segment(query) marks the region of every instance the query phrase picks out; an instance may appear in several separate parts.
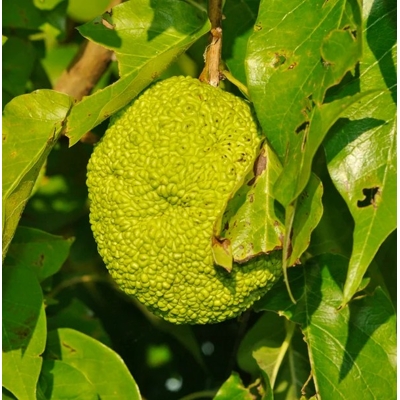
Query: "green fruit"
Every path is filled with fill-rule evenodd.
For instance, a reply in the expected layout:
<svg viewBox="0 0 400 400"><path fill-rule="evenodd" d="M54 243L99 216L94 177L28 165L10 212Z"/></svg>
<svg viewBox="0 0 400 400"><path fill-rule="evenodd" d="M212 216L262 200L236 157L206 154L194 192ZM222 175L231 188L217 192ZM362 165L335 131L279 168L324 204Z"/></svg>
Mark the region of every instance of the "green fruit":
<svg viewBox="0 0 400 400"><path fill-rule="evenodd" d="M214 223L223 211L229 198L238 187L253 164L262 138L248 103L240 98L192 78L172 77L153 86L113 118L103 139L95 149L88 165L88 185L91 204L90 220L99 251L112 276L125 292L136 297L157 315L175 323L213 323L237 316L269 289L280 273L280 256L258 257L245 264L234 264L231 273L214 264L211 245Z"/></svg>

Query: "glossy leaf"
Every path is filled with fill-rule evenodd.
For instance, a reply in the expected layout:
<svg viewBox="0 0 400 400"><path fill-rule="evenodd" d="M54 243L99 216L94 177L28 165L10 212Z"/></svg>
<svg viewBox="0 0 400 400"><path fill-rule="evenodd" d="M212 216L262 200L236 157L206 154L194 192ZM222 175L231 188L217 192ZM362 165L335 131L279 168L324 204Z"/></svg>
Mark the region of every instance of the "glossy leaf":
<svg viewBox="0 0 400 400"><path fill-rule="evenodd" d="M271 194L274 185L281 171L281 164L269 146L265 144L256 161L253 169L246 177L243 185L228 203L222 222L223 229L222 237L230 239L233 257L235 262L242 262L261 253L267 254L282 247L282 240L284 234L283 217L281 210L277 208L274 199Z"/></svg>
<svg viewBox="0 0 400 400"><path fill-rule="evenodd" d="M8 255L14 259L18 259L18 263L31 266L36 273L40 282L54 274L59 270L69 254L69 250L73 240L49 234L45 232L32 228L19 226L16 231L15 235L8 251Z"/></svg>
<svg viewBox="0 0 400 400"><path fill-rule="evenodd" d="M185 50L196 40L207 32L210 28L206 13L186 2L166 1L158 1L157 6L148 0L140 0L133 2L127 2L114 8L111 15L107 13L91 22L80 27L80 33L89 39L114 51L118 60L121 78L113 84L85 98L74 107L68 120L67 135L70 139L70 145L75 144L81 136L126 105L151 83L156 80L165 69Z"/></svg>
<svg viewBox="0 0 400 400"><path fill-rule="evenodd" d="M362 399L394 398L396 377L396 321L394 310L389 298L379 287L375 293L351 302L347 308L337 311L343 299L342 284L347 272L347 260L340 256L327 254L313 258L307 262L304 268L298 267L289 270L289 279L297 304L291 302L282 282L278 284L256 305L256 309L276 311L300 325L308 345L315 386L321 397L327 400L341 398L353 398L355 393Z"/></svg>
<svg viewBox="0 0 400 400"><path fill-rule="evenodd" d="M103 398L118 399L123 398L127 392L132 400L141 398L137 385L123 361L114 351L92 338L80 332L67 328L60 328L56 330L49 332L46 350L44 357L48 359L60 360L82 372L85 377L95 388L99 396Z"/></svg>
<svg viewBox="0 0 400 400"><path fill-rule="evenodd" d="M303 253L309 246L312 232L318 224L323 213L322 200L323 187L321 182L315 174L311 174L310 179L306 187L299 197L296 206L296 212L294 218L292 230L291 241L292 250L288 262L288 266L295 264Z"/></svg>
<svg viewBox="0 0 400 400"><path fill-rule="evenodd" d="M68 364L58 360L44 360L39 382L40 388L46 399L68 400L71 399L96 400L99 398L93 385L88 381L83 373Z"/></svg>
<svg viewBox="0 0 400 400"><path fill-rule="evenodd" d="M350 108L343 114L343 118L334 126L325 144L325 148L329 172L336 187L345 200L355 222L355 228L353 236L353 249L345 288L344 305L355 294L364 274L383 241L396 228L396 210L397 206L396 195L397 170L396 165L397 107L394 99L396 88L396 72L394 62L396 51L395 26L396 2L390 2L382 7L367 0L364 4L364 13L366 17L365 44L363 61L360 65L359 77L343 88L345 94L356 88L364 92L372 88L377 88L388 91L376 93L365 98L356 106Z"/></svg>
<svg viewBox="0 0 400 400"><path fill-rule="evenodd" d="M257 16L260 0L248 0L244 1L226 1L224 5L223 12L224 18L222 22L223 36L222 57L233 76L246 86L247 84L246 75L244 62L246 54L248 41L253 29Z"/></svg>
<svg viewBox="0 0 400 400"><path fill-rule="evenodd" d="M42 364L41 355L44 351L46 340L46 319L43 305L42 292L39 283L33 270L20 264L8 265L3 267L3 331L2 335L3 349L3 364L2 385L21 400L36 400L36 387Z"/></svg>
<svg viewBox="0 0 400 400"><path fill-rule="evenodd" d="M274 186L274 195L279 202L286 207L296 199L304 189L309 181L311 172L313 159L326 134L347 108L356 103L369 94L369 92L361 93L325 104L313 107L313 114L309 124L303 131L303 135L296 136L302 140L295 139L291 141L290 147L293 151L289 151L287 161L280 176Z"/></svg>
<svg viewBox="0 0 400 400"><path fill-rule="evenodd" d="M253 396L248 389L244 387L242 381L240 377L236 372L232 372L231 376L228 378L220 388L213 400L252 400Z"/></svg>
<svg viewBox="0 0 400 400"><path fill-rule="evenodd" d="M3 257L4 257L13 236L21 214L33 188L40 170L48 154L58 139L61 133L63 122L72 104L69 96L49 90L39 90L29 94L16 97L5 107L3 118L3 242Z"/></svg>
<svg viewBox="0 0 400 400"><path fill-rule="evenodd" d="M248 43L246 65L249 90L260 122L272 146L282 162L287 161L295 154L299 143L303 142L306 125L313 119L313 110L316 105L321 106L326 88L338 82L345 73L353 68L360 55L361 45L359 35L356 40L351 32L359 29L360 10L356 2L351 3L344 0L307 2L298 3L294 0L285 2L265 0L261 2L257 21Z"/></svg>

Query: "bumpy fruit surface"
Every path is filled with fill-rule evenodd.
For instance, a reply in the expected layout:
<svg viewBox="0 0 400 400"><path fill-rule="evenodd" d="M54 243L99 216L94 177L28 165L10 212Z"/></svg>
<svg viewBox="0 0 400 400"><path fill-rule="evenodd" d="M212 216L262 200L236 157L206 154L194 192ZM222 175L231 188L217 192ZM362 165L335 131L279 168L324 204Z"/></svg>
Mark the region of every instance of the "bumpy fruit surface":
<svg viewBox="0 0 400 400"><path fill-rule="evenodd" d="M113 118L103 139L95 149L88 165L88 183L91 206L90 220L99 251L112 276L125 292L136 297L156 314L174 323L215 323L234 317L243 311L269 289L280 270L280 255L256 258L245 264L234 264L231 273L214 264L211 243L214 222L223 210L227 201L254 161L261 136L248 103L231 94L205 84L193 78L173 77L154 85Z"/></svg>

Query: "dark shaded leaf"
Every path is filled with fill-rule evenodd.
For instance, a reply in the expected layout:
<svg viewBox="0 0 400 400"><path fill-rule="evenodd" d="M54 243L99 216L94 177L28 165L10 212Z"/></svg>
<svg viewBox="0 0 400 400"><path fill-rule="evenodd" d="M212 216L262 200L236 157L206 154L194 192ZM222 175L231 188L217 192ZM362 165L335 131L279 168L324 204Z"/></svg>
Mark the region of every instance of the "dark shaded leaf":
<svg viewBox="0 0 400 400"><path fill-rule="evenodd" d="M257 16L260 0L247 0L238 2L234 1L229 1L225 2L223 10L224 18L222 22L223 36L222 58L226 63L233 76L246 86L247 83L244 60L246 55L248 41L253 29Z"/></svg>
<svg viewBox="0 0 400 400"><path fill-rule="evenodd" d="M323 189L322 184L318 177L314 174L311 174L309 182L303 192L301 193L297 202L291 235L291 253L288 262L288 266L295 264L303 253L309 246L312 232L318 224L323 213L322 198Z"/></svg>

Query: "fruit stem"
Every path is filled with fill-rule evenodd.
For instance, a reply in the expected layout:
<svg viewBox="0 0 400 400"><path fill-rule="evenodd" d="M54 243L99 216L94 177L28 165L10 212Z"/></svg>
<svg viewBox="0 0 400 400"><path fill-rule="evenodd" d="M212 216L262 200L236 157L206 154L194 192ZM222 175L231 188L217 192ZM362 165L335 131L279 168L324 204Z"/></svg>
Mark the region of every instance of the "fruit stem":
<svg viewBox="0 0 400 400"><path fill-rule="evenodd" d="M297 199L293 203L286 207L285 214L285 229L286 235L285 233L282 255L282 264L284 281L290 298L294 305L296 301L291 291L287 273L288 264L289 256L290 258L289 251L289 247L291 239L289 238L291 237L290 233L292 229L295 213Z"/></svg>
<svg viewBox="0 0 400 400"><path fill-rule="evenodd" d="M222 29L221 25L222 17L222 0L209 0L208 9L208 14L211 24L211 32L210 43L206 48L204 57L205 59L205 66L199 78L202 81L216 87L219 85L220 77L220 72L219 68L220 64L222 47Z"/></svg>
<svg viewBox="0 0 400 400"><path fill-rule="evenodd" d="M248 100L250 99L250 95L247 87L243 84L237 79L228 71L226 70L222 70L221 72L224 77L238 88Z"/></svg>

